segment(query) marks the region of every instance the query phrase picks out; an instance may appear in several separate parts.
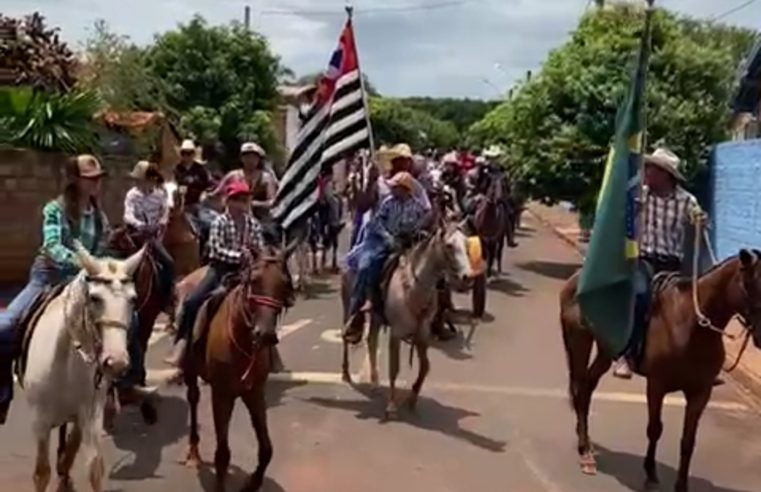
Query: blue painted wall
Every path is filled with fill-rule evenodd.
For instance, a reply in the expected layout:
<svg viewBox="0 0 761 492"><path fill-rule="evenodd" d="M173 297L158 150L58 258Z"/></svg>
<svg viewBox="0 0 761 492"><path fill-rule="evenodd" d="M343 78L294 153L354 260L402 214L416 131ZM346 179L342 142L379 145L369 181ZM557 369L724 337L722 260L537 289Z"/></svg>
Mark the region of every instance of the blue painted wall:
<svg viewBox="0 0 761 492"><path fill-rule="evenodd" d="M717 255L720 260L736 254L740 248L761 248L761 139L723 143L716 146L712 154L710 166L710 187L707 206L713 227L711 236Z"/></svg>

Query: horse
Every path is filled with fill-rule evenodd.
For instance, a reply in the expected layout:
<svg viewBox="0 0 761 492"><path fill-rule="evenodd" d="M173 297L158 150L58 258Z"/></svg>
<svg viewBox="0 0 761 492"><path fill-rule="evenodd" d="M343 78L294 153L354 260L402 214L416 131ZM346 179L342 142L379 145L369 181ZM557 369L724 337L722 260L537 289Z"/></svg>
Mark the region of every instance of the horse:
<svg viewBox="0 0 761 492"><path fill-rule="evenodd" d="M491 276L493 271L493 265L496 259L498 269L498 273L502 273L502 262L503 240L505 232L505 212L503 204L504 191L502 180L493 178L485 194L476 205L472 223L477 235L481 238L484 248L484 252L487 265L487 276Z"/></svg>
<svg viewBox="0 0 761 492"><path fill-rule="evenodd" d="M644 464L648 485L655 486L658 482L655 457L657 444L662 432L661 413L665 394L677 391L683 392L687 402L681 446L680 462L675 492L687 492L689 471L699 421L712 393L713 384L722 367L725 355L723 343L724 329L734 316L740 315L748 322L757 348L761 345L761 252L742 250L738 254L717 265L700 277L695 276L692 283L683 278L667 284L653 293L648 330L640 370L647 379L647 396L649 419L647 429L648 447ZM578 272L566 282L560 294L560 318L569 374L569 395L578 420L576 429L581 469L585 474L594 475L597 470L596 461L588 433L588 417L592 395L600 379L610 368L613 358L596 340L583 317L576 299L579 276ZM590 353L596 344L598 353L590 366Z"/></svg>
<svg viewBox="0 0 761 492"><path fill-rule="evenodd" d="M333 272L338 272L338 264L337 259L339 244L339 236L344 226L341 221L342 211L342 206L340 198L336 196L331 196L319 201L315 212L309 220L308 225L307 239L309 244L312 256L312 271L315 275L325 270L327 259L328 251L332 251L332 260L331 267ZM317 251L322 246L322 252L319 271L318 272ZM334 218L331 209L335 208L338 216Z"/></svg>
<svg viewBox="0 0 761 492"><path fill-rule="evenodd" d="M411 410L415 409L418 396L430 368L427 351L430 338L431 324L437 312L438 293L436 286L439 281L446 279L451 285L462 286L472 279L474 274L467 252L465 235L455 222L441 224L436 232L415 246L407 256L392 272L383 306L383 321L376 315L371 315L368 339L368 351L371 383L376 387L379 383L377 360L378 335L384 320L391 329L389 340L389 369L390 391L386 408L387 418L396 416L398 409L396 401L396 381L400 364L400 349L402 340L409 341L417 353L420 363L418 376L412 387L412 392L406 403ZM342 276L342 294L344 323L348 322L351 287L354 283L354 273L347 269ZM348 345L344 341L343 350L342 377L345 382L352 383L348 355Z"/></svg>
<svg viewBox="0 0 761 492"><path fill-rule="evenodd" d="M104 465L100 446L106 393L111 380L128 370L127 333L136 296L133 276L144 255L144 249L124 260L94 258L78 243L75 250L84 270L46 305L31 329L21 381L30 407L32 426L37 445L37 453L33 481L37 492L45 491L51 477L49 458L50 431L59 426L59 436L66 438L65 424L74 423L69 437L59 443L57 466L61 490L71 486L69 475L80 446L84 445L91 489L97 492L103 490Z"/></svg>
<svg viewBox="0 0 761 492"><path fill-rule="evenodd" d="M175 261L175 271L179 279L200 268L201 263L199 234L194 229L187 216L185 209L185 196L182 190L173 182L165 182L164 188L169 198L169 219L163 237L163 243L167 251Z"/></svg>
<svg viewBox="0 0 761 492"><path fill-rule="evenodd" d="M277 342L275 331L279 316L293 303L293 288L287 268L287 259L293 249L293 244L281 252L267 246L249 262L241 276L241 283L220 296L213 296L204 306L199 314L195 331L200 337L192 346L183 364L183 372L190 412L189 446L185 462L190 467L200 466L198 422L198 404L200 397L198 375L211 385L213 415L217 441L215 456L216 490L225 490L225 478L230 462L228 439L229 424L236 399L241 398L248 409L259 444L259 463L242 490L252 492L260 489L266 468L271 460L273 450L268 431L266 417L265 386L272 362L274 346Z"/></svg>

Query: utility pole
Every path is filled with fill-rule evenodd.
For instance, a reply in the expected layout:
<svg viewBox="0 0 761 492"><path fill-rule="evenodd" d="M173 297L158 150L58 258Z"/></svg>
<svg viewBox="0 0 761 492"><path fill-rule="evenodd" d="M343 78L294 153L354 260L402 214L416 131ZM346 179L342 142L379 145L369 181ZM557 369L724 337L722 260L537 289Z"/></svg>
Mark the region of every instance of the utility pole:
<svg viewBox="0 0 761 492"><path fill-rule="evenodd" d="M244 8L244 24L246 31L250 31L251 10L249 6L247 4Z"/></svg>

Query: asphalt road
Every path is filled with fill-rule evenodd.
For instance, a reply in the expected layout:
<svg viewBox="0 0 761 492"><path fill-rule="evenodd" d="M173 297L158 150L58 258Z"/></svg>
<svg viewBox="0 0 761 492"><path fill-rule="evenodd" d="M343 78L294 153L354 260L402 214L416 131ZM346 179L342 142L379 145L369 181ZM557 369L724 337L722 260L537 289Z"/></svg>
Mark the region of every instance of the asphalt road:
<svg viewBox="0 0 761 492"><path fill-rule="evenodd" d="M323 278L315 286L313 299L299 301L286 317L280 347L290 374L272 380L268 392L270 429L276 452L264 488L265 492L512 491L580 492L641 490L644 481L641 462L645 447L646 410L642 380L620 381L605 377L593 406L590 431L599 451L599 475L591 478L580 474L575 451L574 419L566 397L566 373L558 323L557 293L564 279L578 266L579 256L568 246L527 216L519 248L506 253L506 274L490 283L487 320L477 328L468 348L461 338L438 346L432 353L432 371L422 393L417 415L402 413L398 421L386 422L383 417L385 390L372 395L364 385L356 389L340 382L340 308L334 279ZM214 439L207 387L203 391L201 406L202 456L207 464L198 473L177 463L184 453L187 415L182 388L162 387L159 424L147 428L131 409L117 417L115 433L105 438L109 491L150 492L213 490ZM732 382L718 389L701 424L692 470L692 492L761 491L761 419ZM22 396L13 408L8 424L0 430L0 492L32 490L33 444ZM256 442L244 409L240 404L235 411L231 435L232 461L229 490L235 490L256 464ZM680 398L669 399L664 412L665 430L658 456L664 490L672 490L677 462L683 409ZM160 360L168 348L168 340L158 335L149 355L150 377L160 380L166 374ZM367 380L363 347L353 352L353 370ZM75 480L79 490L87 490L84 470L77 466ZM402 379L413 379L405 361ZM467 299L457 298L458 306L468 307ZM381 370L385 373L384 349Z"/></svg>

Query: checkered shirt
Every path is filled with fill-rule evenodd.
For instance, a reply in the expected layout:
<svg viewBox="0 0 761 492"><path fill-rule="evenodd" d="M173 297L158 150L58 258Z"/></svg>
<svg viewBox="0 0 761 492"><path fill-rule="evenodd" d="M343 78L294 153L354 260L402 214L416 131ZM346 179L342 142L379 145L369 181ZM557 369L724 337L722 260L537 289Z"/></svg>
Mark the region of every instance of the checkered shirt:
<svg viewBox="0 0 761 492"><path fill-rule="evenodd" d="M650 193L644 193L644 206L640 250L642 256L662 256L682 259L684 255L684 246L685 228L691 224L691 215L700 212L700 207L695 197L681 187L677 187L673 194L666 196L660 196Z"/></svg>
<svg viewBox="0 0 761 492"><path fill-rule="evenodd" d="M235 221L228 212L217 217L212 224L209 241L209 259L231 265L239 265L244 249L258 249L262 243L262 233L260 223L250 214L246 214L244 222L243 230L239 231Z"/></svg>

